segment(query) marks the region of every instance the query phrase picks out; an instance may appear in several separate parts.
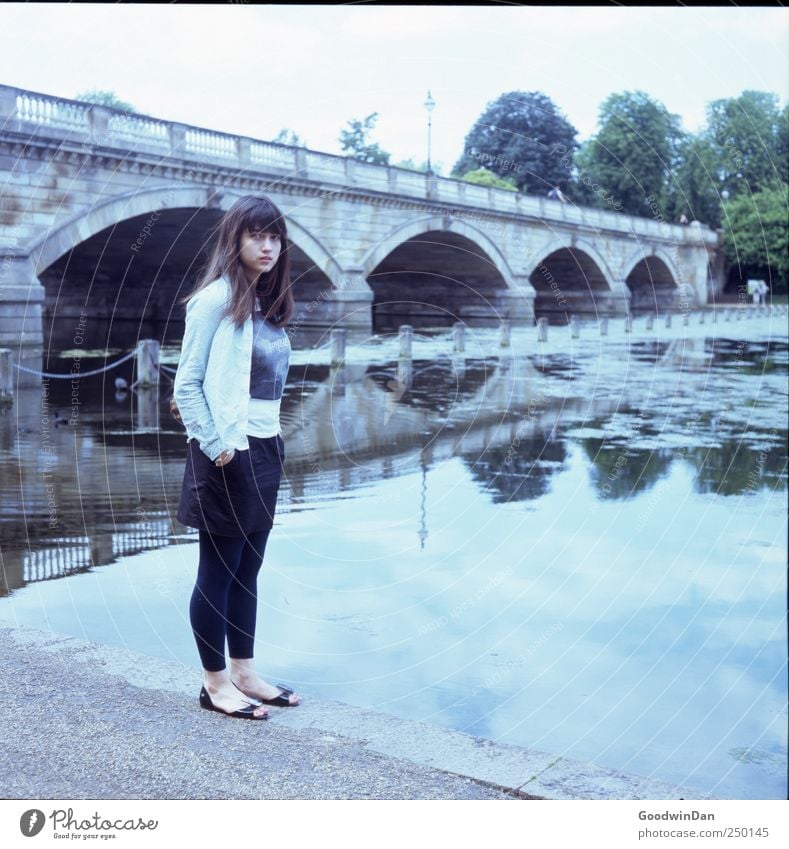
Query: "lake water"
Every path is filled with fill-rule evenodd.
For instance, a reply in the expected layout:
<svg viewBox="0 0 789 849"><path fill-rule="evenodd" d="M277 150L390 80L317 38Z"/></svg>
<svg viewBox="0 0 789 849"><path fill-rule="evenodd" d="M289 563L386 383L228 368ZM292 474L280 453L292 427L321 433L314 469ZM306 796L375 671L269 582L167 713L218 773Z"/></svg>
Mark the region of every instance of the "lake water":
<svg viewBox="0 0 789 849"><path fill-rule="evenodd" d="M287 455L286 475L261 577L256 657L266 678L292 685L305 697L326 697L683 785L724 799L786 797L787 721L786 533L787 529L787 351L785 319L774 316L729 323L601 337L585 327L579 340L552 326L548 343L539 344L533 328L513 331L512 349L502 349L496 330L468 331L466 355L453 354L448 332L416 332L411 373L398 359L398 342L391 336L350 339L345 369L329 368L327 344L295 349L282 413ZM114 395L114 372L81 380L76 407L69 379L22 391L0 422L3 562L6 581L0 619L182 661L199 669L187 615L197 556L194 533L175 522L186 438L166 411L167 390ZM82 373L105 362L85 351L64 351L46 367L66 373L78 357ZM173 364L178 351L165 349L163 361ZM130 361L118 369L130 380Z"/></svg>

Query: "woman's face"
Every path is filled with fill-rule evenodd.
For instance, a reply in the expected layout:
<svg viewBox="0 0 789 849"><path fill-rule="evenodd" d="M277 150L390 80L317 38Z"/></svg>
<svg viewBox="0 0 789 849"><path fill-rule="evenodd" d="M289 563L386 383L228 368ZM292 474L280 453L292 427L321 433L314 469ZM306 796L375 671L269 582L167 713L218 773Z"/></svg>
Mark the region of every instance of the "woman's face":
<svg viewBox="0 0 789 849"><path fill-rule="evenodd" d="M245 230L241 237L240 244L240 259L249 280L253 282L263 273L273 270L279 257L281 249L281 239L276 233L269 231L255 231Z"/></svg>

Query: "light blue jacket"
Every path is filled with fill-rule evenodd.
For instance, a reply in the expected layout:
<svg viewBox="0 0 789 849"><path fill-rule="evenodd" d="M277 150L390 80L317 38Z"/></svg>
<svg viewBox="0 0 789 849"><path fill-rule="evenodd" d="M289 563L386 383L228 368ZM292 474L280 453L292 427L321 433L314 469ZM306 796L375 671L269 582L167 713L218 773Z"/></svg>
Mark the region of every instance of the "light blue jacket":
<svg viewBox="0 0 789 849"><path fill-rule="evenodd" d="M253 323L251 315L239 329L229 317L222 315L231 295L230 283L222 276L209 284L190 299L186 309L185 327L180 357L174 382L174 397L189 439L196 438L202 451L214 461L224 449L245 450L249 448L246 432L248 416L250 375L253 338Z"/></svg>

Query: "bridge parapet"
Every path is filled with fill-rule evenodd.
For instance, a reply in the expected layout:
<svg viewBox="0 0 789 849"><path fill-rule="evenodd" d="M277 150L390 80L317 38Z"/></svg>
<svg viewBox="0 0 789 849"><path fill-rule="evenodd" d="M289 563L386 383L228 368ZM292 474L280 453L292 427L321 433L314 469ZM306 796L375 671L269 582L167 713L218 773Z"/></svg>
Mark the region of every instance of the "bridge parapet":
<svg viewBox="0 0 789 849"><path fill-rule="evenodd" d="M298 323L366 327L404 309L399 322L451 320L533 322L536 312L566 313L566 304L608 314L629 312L630 288L636 290L635 305L657 286L664 300L689 287L693 302L705 303L719 249L718 234L698 224L683 226L607 210L585 207L395 167L373 165L349 157L240 136L0 84L0 345L40 346L42 318L52 314L53 293L57 293L59 319L82 307L79 299L89 297L96 316L111 308L146 317L169 298L167 287L185 278L216 220L242 194L264 192L271 195L287 215L298 285ZM118 280L125 286L127 295L116 308ZM90 292L83 292L81 281L90 278Z"/></svg>
<svg viewBox="0 0 789 849"><path fill-rule="evenodd" d="M37 139L57 139L66 147L74 146L92 152L98 149L131 151L142 158L145 154L199 160L202 164L284 176L380 193L401 195L449 205L485 209L487 213L536 220L550 224L562 223L596 232L628 232L637 237L683 244L703 244L716 249L719 237L708 228L692 228L590 207L583 207L497 188L477 186L458 179L438 177L392 166L373 165L342 156L208 129L12 87L0 85L0 131L4 137L15 136L28 143Z"/></svg>

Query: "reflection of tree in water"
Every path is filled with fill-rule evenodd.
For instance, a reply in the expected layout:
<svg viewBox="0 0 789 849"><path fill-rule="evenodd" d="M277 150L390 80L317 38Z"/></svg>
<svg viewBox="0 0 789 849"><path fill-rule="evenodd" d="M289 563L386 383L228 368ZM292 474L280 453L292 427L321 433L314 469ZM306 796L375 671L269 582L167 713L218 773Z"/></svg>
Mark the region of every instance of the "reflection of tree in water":
<svg viewBox="0 0 789 849"><path fill-rule="evenodd" d="M652 340L645 340L631 343L630 350L630 356L635 359L641 362L653 364L658 363L668 350L671 344L663 341L663 343ZM654 310L647 310L647 312L654 312Z"/></svg>
<svg viewBox="0 0 789 849"><path fill-rule="evenodd" d="M774 491L785 490L787 483L787 452L786 431L783 431L783 443L762 448L748 446L736 440L728 440L722 446L713 448L695 447L684 452L684 457L696 470L695 491L702 493L713 493L723 495L735 495L767 489Z"/></svg>
<svg viewBox="0 0 789 849"><path fill-rule="evenodd" d="M736 439L728 440L721 446L709 447L699 446L682 449L635 450L610 444L598 439L586 439L581 442L592 463L590 470L591 478L599 497L612 499L623 498L649 489L662 477L666 475L673 460L684 459L696 470L694 491L706 494L735 495L767 489L781 491L787 486L786 435L785 431L783 444L760 448L746 445Z"/></svg>
<svg viewBox="0 0 789 849"><path fill-rule="evenodd" d="M597 496L603 499L614 499L625 498L648 490L661 478L667 475L673 456L673 451L667 448L654 450L628 448L624 445L618 445L599 438L589 438L581 440L581 444L590 460L590 477Z"/></svg>
<svg viewBox="0 0 789 849"><path fill-rule="evenodd" d="M564 440L552 439L547 433L541 436L520 439L519 443L487 449L481 457L466 454L461 457L469 469L473 478L491 493L493 503L533 500L547 493L552 475L561 470L567 456Z"/></svg>
<svg viewBox="0 0 789 849"><path fill-rule="evenodd" d="M735 364L737 373L742 375L757 374L761 375L777 371L785 372L789 347L786 342L773 339L762 342L720 338L713 340L707 340L706 349L713 355L716 366Z"/></svg>

